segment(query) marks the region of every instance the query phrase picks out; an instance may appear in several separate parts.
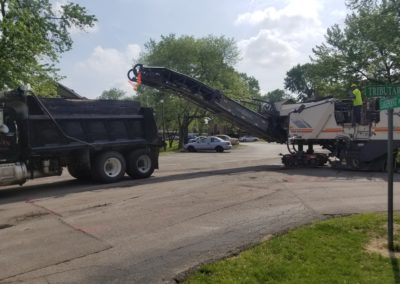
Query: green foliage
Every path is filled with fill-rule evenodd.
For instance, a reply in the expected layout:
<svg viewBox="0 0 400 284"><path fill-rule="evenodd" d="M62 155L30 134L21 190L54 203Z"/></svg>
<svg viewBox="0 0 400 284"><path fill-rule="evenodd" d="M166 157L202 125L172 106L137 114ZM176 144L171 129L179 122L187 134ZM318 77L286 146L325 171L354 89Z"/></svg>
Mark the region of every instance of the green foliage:
<svg viewBox="0 0 400 284"><path fill-rule="evenodd" d="M103 91L102 94L96 99L109 100L120 100L127 99L126 96L126 92L117 88L112 88L109 90Z"/></svg>
<svg viewBox="0 0 400 284"><path fill-rule="evenodd" d="M162 36L160 41L150 40L145 44L146 50L141 60L144 64L154 66L163 66L174 70L195 78L200 81L212 87L221 91L226 95L233 98L238 99L250 98L259 92L259 88L257 80L244 74L238 73L232 66L237 63L239 56L239 52L233 39L222 37L209 36L202 38L195 38L191 36L185 36L177 37L173 35ZM182 146L184 136L186 136L189 126L197 119L197 124L201 123L203 117L210 116L202 109L197 107L190 103L185 99L179 97L175 94L163 91L155 91L144 87L137 99L145 105L152 106L156 112L156 119L161 126L161 100L164 110L164 119L168 133L178 130L180 134L180 146ZM200 124L199 128L204 128Z"/></svg>
<svg viewBox="0 0 400 284"><path fill-rule="evenodd" d="M287 72L286 77L284 81L284 87L288 90L297 94L300 100L303 101L310 98L315 97L316 91L313 80L310 73L311 64L306 64L302 65L298 64L299 65L295 66Z"/></svg>
<svg viewBox="0 0 400 284"><path fill-rule="evenodd" d="M372 252L367 252L365 248L370 241L379 238L384 238L385 234L386 215L381 214L366 214L328 220L295 230L284 235L278 236L236 256L219 262L202 266L198 271L188 279L185 283L394 283L399 280L397 259L392 260ZM399 215L394 219L399 223Z"/></svg>
<svg viewBox="0 0 400 284"><path fill-rule="evenodd" d="M371 8L382 7L383 9L400 11L400 2L396 0L347 0L346 3L349 8L356 10L362 8Z"/></svg>
<svg viewBox="0 0 400 284"><path fill-rule="evenodd" d="M353 12L347 16L343 29L338 25L334 25L328 29L325 37L326 41L313 49L312 63L294 66L287 74L285 81L285 88L299 95L299 99L303 100L313 97L333 96L338 97L347 97L351 83L357 82L364 86L370 84L400 83L400 52L398 48L400 41L400 1L358 0L347 0L347 5Z"/></svg>
<svg viewBox="0 0 400 284"><path fill-rule="evenodd" d="M276 89L272 91L267 93L266 95L261 98L262 100L273 103L285 100L294 100L294 99L291 95L287 93L283 90L279 89Z"/></svg>
<svg viewBox="0 0 400 284"><path fill-rule="evenodd" d="M95 16L87 14L86 9L78 4L70 3L61 6L60 11L56 11L49 0L0 0L0 89L17 87L22 84L31 84L34 89L39 90L45 90L52 89L51 85L51 81L59 79L54 63L59 59L60 54L71 49L72 45L72 40L70 36L70 28L75 27L81 29L93 26L96 20Z"/></svg>
<svg viewBox="0 0 400 284"><path fill-rule="evenodd" d="M177 152L179 151L178 142L174 140L168 140L168 137L166 137L166 145L165 152L163 147L160 148L160 155L168 154L172 153Z"/></svg>
<svg viewBox="0 0 400 284"><path fill-rule="evenodd" d="M398 10L395 5L389 5L392 1L350 1L349 6L354 9L353 13L347 16L343 30L337 24L329 28L326 35L326 42L313 49L314 56L313 61L316 65L322 66L326 69L331 81L348 86L355 81L362 81L366 83L384 84L385 83L399 83L400 79L400 55L398 47L400 42L400 27Z"/></svg>

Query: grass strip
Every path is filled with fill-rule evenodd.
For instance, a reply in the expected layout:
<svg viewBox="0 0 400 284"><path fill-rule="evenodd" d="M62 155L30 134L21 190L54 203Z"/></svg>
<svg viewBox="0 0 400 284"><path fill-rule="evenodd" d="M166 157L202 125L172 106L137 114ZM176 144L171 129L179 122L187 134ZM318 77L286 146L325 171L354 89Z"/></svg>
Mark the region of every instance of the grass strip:
<svg viewBox="0 0 400 284"><path fill-rule="evenodd" d="M238 255L215 263L204 265L195 273L188 278L185 283L300 283L400 283L400 272L398 260L394 256L390 257L367 249L371 243L380 243L386 246L386 214L363 214L331 219L299 228L282 235L277 236ZM399 236L400 230L396 227L395 240L397 244L400 240ZM395 222L399 222L400 216L396 213Z"/></svg>

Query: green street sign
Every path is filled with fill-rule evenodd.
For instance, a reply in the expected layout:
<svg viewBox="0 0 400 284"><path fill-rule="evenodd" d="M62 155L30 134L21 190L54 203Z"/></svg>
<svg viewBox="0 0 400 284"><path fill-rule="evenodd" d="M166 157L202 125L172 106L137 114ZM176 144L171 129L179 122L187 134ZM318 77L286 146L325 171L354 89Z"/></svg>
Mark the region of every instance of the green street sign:
<svg viewBox="0 0 400 284"><path fill-rule="evenodd" d="M365 93L366 97L389 97L400 96L400 86L394 85L377 85L373 86L366 86Z"/></svg>
<svg viewBox="0 0 400 284"><path fill-rule="evenodd" d="M384 98L380 99L379 102L379 106L380 110L384 110L391 109L398 107L400 107L400 96L396 96L398 97Z"/></svg>

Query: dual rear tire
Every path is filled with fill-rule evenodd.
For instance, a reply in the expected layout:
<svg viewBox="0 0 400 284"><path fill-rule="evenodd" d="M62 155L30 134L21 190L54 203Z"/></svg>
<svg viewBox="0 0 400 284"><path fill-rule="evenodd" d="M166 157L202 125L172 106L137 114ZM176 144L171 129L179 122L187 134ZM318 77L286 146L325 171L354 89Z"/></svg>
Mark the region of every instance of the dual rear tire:
<svg viewBox="0 0 400 284"><path fill-rule="evenodd" d="M90 170L79 166L79 164L68 164L68 172L74 177L80 180L94 180L103 183L113 183L122 179L126 172L130 177L138 179L150 177L154 171L154 160L150 151L143 149L139 149L130 152L124 157L121 153L114 151L103 152L96 155L92 158Z"/></svg>
<svg viewBox="0 0 400 284"><path fill-rule="evenodd" d="M144 178L151 176L154 171L154 164L153 159L150 152L146 150L142 149L141 150L137 150L130 152L127 156L127 167L126 172L130 177L139 179Z"/></svg>
<svg viewBox="0 0 400 284"><path fill-rule="evenodd" d="M69 163L67 169L68 167L68 171L72 177L76 178L76 179L84 181L92 179L91 178L91 172L89 168L90 167L86 167L82 164L76 162L74 163Z"/></svg>
<svg viewBox="0 0 400 284"><path fill-rule="evenodd" d="M99 154L95 156L91 164L91 171L93 179L100 182L105 183L112 183L121 180L125 173L126 169L126 164L125 159L119 152L112 151L108 152L104 152Z"/></svg>

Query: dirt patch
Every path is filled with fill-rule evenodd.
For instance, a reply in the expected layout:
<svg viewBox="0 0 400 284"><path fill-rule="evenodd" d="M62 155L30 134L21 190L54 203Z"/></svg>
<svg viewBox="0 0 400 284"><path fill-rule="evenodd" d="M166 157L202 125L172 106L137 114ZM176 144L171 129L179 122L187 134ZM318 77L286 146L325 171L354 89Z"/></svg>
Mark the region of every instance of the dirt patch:
<svg viewBox="0 0 400 284"><path fill-rule="evenodd" d="M388 258L399 258L400 256L400 251L392 252L388 251L387 239L383 238L378 238L380 239L374 239L369 242L365 248L366 251L370 253L376 253Z"/></svg>

